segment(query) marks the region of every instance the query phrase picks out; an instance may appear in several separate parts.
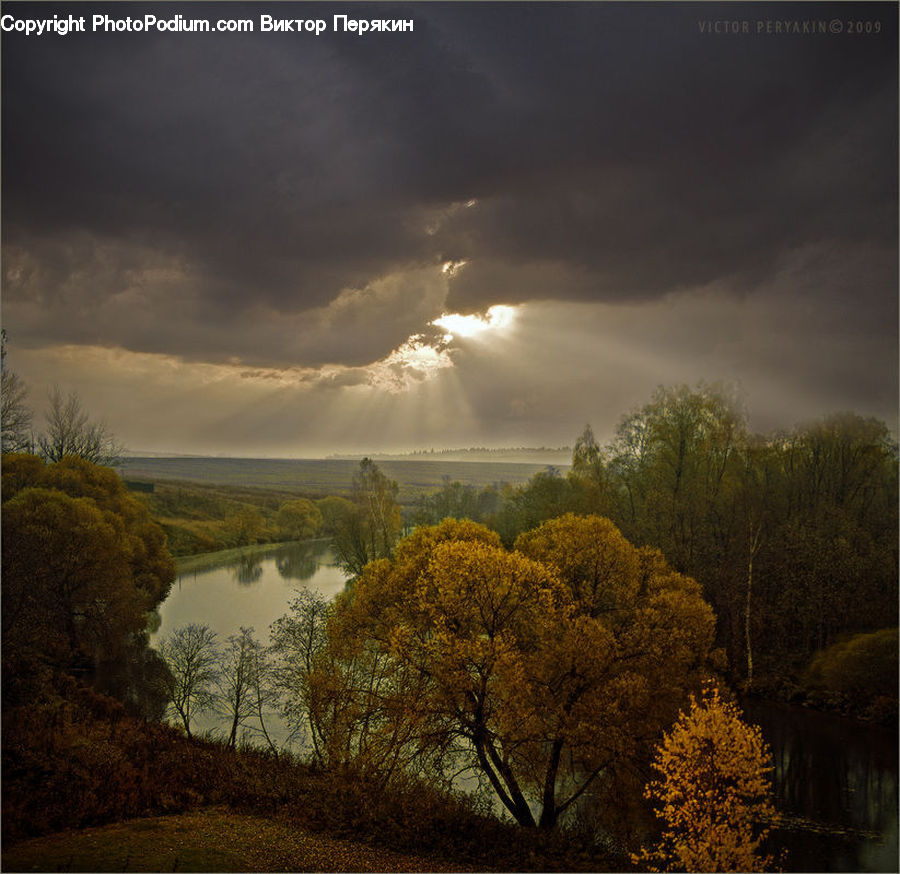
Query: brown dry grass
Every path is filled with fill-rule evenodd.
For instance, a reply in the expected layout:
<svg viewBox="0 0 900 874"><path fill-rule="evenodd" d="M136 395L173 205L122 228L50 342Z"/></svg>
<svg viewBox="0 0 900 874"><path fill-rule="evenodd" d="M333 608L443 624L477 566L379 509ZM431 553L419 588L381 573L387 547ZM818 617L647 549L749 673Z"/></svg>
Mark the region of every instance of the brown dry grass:
<svg viewBox="0 0 900 874"><path fill-rule="evenodd" d="M337 872L456 871L465 870L437 858L400 853L354 841L334 838L300 829L274 819L233 813L221 806L168 816L134 819L100 827L67 831L19 842L3 850L2 871L97 871L159 871Z"/></svg>

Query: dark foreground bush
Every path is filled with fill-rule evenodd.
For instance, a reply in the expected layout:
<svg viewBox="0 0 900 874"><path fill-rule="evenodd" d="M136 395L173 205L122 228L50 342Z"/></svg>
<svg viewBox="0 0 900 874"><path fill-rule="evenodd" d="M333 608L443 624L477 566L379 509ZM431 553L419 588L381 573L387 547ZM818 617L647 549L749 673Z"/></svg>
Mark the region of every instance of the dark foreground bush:
<svg viewBox="0 0 900 874"><path fill-rule="evenodd" d="M175 729L158 723L144 723L128 717L120 703L64 679L42 700L7 710L3 716L3 836L5 841L66 828L84 827L135 816L182 811L195 804L224 802L234 794L234 779L239 773L233 753L214 744L190 743Z"/></svg>
<svg viewBox="0 0 900 874"><path fill-rule="evenodd" d="M324 772L285 755L277 756L258 750L233 750L220 743L188 739L175 729L158 723L145 723L129 717L119 703L63 678L40 701L7 710L3 717L3 844L67 828L80 828L140 816L181 812L196 806L223 804L236 810L284 819L304 828L367 841L397 850L436 855L458 862L460 866L486 870L610 870L627 864L603 855L599 848L564 832L544 834L502 822L480 810L472 797L442 792L414 778L386 789L376 778L350 769Z"/></svg>

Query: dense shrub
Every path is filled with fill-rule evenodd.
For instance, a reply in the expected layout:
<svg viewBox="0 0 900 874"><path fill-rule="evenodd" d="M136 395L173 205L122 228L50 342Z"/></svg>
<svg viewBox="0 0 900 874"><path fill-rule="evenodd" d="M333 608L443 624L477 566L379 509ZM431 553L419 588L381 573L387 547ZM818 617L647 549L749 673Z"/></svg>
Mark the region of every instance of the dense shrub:
<svg viewBox="0 0 900 874"><path fill-rule="evenodd" d="M303 763L290 756L253 749L233 750L218 742L188 739L179 731L164 724L134 720L118 702L66 678L57 678L51 691L31 705L7 709L3 721L3 844L67 828L80 828L137 816L180 812L195 806L221 804L240 811L283 818L304 828L376 843L397 850L436 854L479 869L532 870L593 870L615 866L595 848L562 831L552 834L524 834L517 826L499 821L471 796L442 792L413 778L387 789L373 777L348 768L326 771Z"/></svg>
<svg viewBox="0 0 900 874"><path fill-rule="evenodd" d="M886 628L875 632L856 635L817 653L810 665L807 677L811 700L881 721L896 721L898 702L898 628Z"/></svg>

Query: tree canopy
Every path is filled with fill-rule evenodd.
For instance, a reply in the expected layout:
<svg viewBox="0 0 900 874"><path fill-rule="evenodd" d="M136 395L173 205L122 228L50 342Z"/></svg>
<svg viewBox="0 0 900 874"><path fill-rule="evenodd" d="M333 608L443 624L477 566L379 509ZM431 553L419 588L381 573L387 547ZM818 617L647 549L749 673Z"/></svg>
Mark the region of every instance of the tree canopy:
<svg viewBox="0 0 900 874"><path fill-rule="evenodd" d="M850 634L876 631L897 608L898 448L885 423L844 411L773 435L752 434L739 394L726 385L659 387L647 404L623 417L611 442L601 447L589 425L575 441L571 469L565 477L552 470L539 472L525 485L492 490L493 504L450 484L421 500L417 521L435 524L448 514L482 521L498 533L505 547L545 522L568 513L608 517L632 544L659 549L675 570L698 581L717 618L717 644L725 650L732 677L742 685L787 686L792 694L815 653Z"/></svg>
<svg viewBox="0 0 900 874"><path fill-rule="evenodd" d="M322 525L323 515L313 502L307 499L300 498L283 502L279 508L277 515L277 523L282 534L296 540L306 539L314 536Z"/></svg>
<svg viewBox="0 0 900 874"><path fill-rule="evenodd" d="M702 872L766 870L774 861L759 850L768 832L767 826L774 818L769 775L772 770L771 756L758 727L745 724L736 705L722 701L717 688L708 688L699 702L692 695L690 710L679 714L678 720L659 745L653 767L658 776L647 785L646 797L655 801L657 813L665 825L659 844L634 857L634 862L649 865L649 870L694 871Z"/></svg>
<svg viewBox="0 0 900 874"><path fill-rule="evenodd" d="M98 665L115 663L136 639L144 638L148 615L166 596L174 576L174 564L166 549L163 532L151 521L144 506L129 495L116 473L72 456L49 466L36 456L11 454L3 457L3 511L2 515L4 682L13 677L27 666L43 665L51 670L96 669Z"/></svg>
<svg viewBox="0 0 900 874"><path fill-rule="evenodd" d="M437 526L419 528L397 546L393 558L369 563L357 580L351 595L338 600L327 624L327 646L321 646L313 675L358 707L355 725L342 725L344 743L357 750L364 731L367 751L378 748L378 762L389 761L391 751L404 761L427 761L443 773L468 767L485 778L510 814L521 824L551 828L598 777L632 761L674 716L689 690L698 687L713 640L714 619L695 582L672 571L657 551L634 549L607 519L568 516L540 528L511 552L503 548L497 535L477 523L447 520ZM578 557L569 563L559 557L569 552Z"/></svg>

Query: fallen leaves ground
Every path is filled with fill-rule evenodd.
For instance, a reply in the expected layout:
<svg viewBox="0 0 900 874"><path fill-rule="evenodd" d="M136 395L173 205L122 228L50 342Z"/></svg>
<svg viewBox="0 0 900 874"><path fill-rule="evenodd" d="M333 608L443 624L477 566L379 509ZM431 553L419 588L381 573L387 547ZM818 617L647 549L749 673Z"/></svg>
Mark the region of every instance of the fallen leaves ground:
<svg viewBox="0 0 900 874"><path fill-rule="evenodd" d="M100 827L68 831L20 842L2 851L3 872L46 871L120 871L276 872L281 871L312 872L427 871L444 872L465 870L435 858L403 854L357 842L300 830L283 822L258 816L237 814L222 808L211 808L178 815L130 820Z"/></svg>

